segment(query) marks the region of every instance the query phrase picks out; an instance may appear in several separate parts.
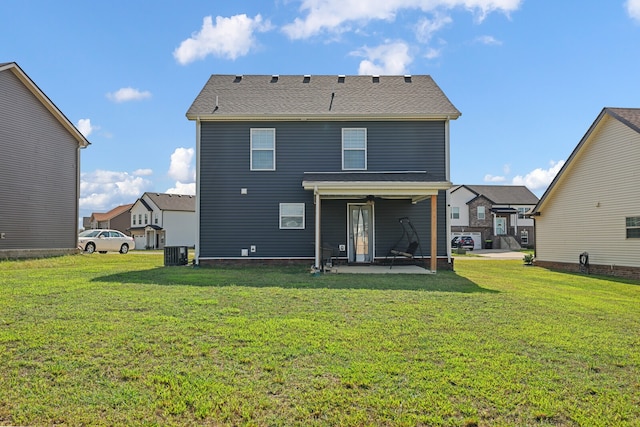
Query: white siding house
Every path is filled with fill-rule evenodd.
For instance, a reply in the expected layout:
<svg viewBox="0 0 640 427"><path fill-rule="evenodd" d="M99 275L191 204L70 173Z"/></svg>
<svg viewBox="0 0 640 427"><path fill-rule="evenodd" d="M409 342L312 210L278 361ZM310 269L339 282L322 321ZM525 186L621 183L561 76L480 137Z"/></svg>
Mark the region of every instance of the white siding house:
<svg viewBox="0 0 640 427"><path fill-rule="evenodd" d="M186 246L191 247L195 246L196 225L195 204L196 196L146 192L131 206L131 225L129 230L133 236L138 249L161 249L167 246Z"/></svg>
<svg viewBox="0 0 640 427"><path fill-rule="evenodd" d="M536 264L577 271L580 267L580 254L588 253L588 272L640 278L640 109L604 108L572 153L533 211L536 224Z"/></svg>

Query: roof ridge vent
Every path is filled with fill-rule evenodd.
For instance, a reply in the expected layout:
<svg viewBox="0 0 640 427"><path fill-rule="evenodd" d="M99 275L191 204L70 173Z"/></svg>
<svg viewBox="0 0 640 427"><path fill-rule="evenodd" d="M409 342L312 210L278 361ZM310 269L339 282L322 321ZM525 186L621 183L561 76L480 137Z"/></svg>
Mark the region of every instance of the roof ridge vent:
<svg viewBox="0 0 640 427"><path fill-rule="evenodd" d="M379 83L380 81L380 76L378 75L372 75L372 82L375 83Z"/></svg>
<svg viewBox="0 0 640 427"><path fill-rule="evenodd" d="M277 83L279 79L279 75L275 74L273 75L272 75L271 79L271 83Z"/></svg>
<svg viewBox="0 0 640 427"><path fill-rule="evenodd" d="M303 78L303 83L309 83L311 79L311 75L309 74L305 74Z"/></svg>
<svg viewBox="0 0 640 427"><path fill-rule="evenodd" d="M406 74L405 73L404 78L405 83L410 83L412 82L412 78L411 74Z"/></svg>
<svg viewBox="0 0 640 427"><path fill-rule="evenodd" d="M342 74L340 75L338 75L338 83L344 83L345 81L346 76Z"/></svg>
<svg viewBox="0 0 640 427"><path fill-rule="evenodd" d="M236 75L234 81L234 83L238 83L242 80L243 76L243 75L239 74L241 75Z"/></svg>

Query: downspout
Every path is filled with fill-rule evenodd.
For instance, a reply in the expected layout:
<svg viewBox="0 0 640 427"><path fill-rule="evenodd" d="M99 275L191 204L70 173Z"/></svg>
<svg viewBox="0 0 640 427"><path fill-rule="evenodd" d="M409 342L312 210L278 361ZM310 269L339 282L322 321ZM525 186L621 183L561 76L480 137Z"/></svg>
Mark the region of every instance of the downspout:
<svg viewBox="0 0 640 427"><path fill-rule="evenodd" d="M201 212L200 205L201 202L200 197L200 182L201 164L200 160L201 134L201 125L200 116L197 116L196 121L196 201L195 214L196 218L195 231L195 250L194 259L195 265L199 265L200 251L200 216Z"/></svg>
<svg viewBox="0 0 640 427"><path fill-rule="evenodd" d="M320 237L321 233L320 228L320 197L317 186L314 187L315 211L315 263L314 267L317 271L320 269L321 259L321 244Z"/></svg>
<svg viewBox="0 0 640 427"><path fill-rule="evenodd" d="M445 192L446 196L446 203L445 207L446 215L445 223L447 240L447 245L446 243L447 251L447 261L450 265L452 261L451 252L451 245L448 243L451 241L450 208L450 191L448 190ZM451 182L450 175L450 135L449 130L450 120L448 116L445 122L445 178L447 182Z"/></svg>

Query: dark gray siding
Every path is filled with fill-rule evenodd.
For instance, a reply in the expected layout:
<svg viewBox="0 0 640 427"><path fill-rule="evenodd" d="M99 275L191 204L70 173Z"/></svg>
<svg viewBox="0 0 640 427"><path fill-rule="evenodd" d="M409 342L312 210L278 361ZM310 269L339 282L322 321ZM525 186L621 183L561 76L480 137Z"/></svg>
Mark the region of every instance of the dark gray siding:
<svg viewBox="0 0 640 427"><path fill-rule="evenodd" d="M75 248L77 236L77 205L78 201L77 186L77 143L60 123L18 79L11 71L0 72L0 187L0 233L4 233L5 238L0 240L0 249L55 249Z"/></svg>
<svg viewBox="0 0 640 427"><path fill-rule="evenodd" d="M314 257L315 209L312 192L302 189L303 172L340 172L342 166L341 129L347 127L362 127L367 129L368 171L390 171L427 170L438 180L445 181L445 134L443 122L325 122L224 123L203 122L201 126L200 167L200 190L201 204L200 227L200 256L204 258L213 257L241 257L241 249L256 245L256 251L251 257ZM419 225L423 249L428 252L430 245L429 235L430 205L428 201L413 205L408 201L394 201L378 200L375 207L377 255L382 257L401 235L398 217L409 216ZM250 129L252 128L276 128L276 171L250 171ZM324 200L322 206L322 238L332 244L346 243L346 200ZM279 203L306 203L306 224L304 230L279 230ZM439 199L442 235L445 236L445 202L443 193ZM446 254L446 241L439 243L439 254ZM247 195L240 194L242 187L247 189Z"/></svg>

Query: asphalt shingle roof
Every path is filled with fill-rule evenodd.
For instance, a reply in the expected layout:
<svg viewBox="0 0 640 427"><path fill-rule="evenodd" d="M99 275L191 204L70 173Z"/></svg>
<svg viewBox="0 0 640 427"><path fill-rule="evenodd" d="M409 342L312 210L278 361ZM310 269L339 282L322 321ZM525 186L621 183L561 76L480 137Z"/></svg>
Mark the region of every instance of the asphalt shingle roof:
<svg viewBox="0 0 640 427"><path fill-rule="evenodd" d="M604 111L610 114L614 117L633 129L637 132L640 132L640 108L605 108Z"/></svg>
<svg viewBox="0 0 640 427"><path fill-rule="evenodd" d="M195 212L196 197L192 195L184 195L160 193L155 193L147 192L146 194L161 210L172 211L191 211Z"/></svg>
<svg viewBox="0 0 640 427"><path fill-rule="evenodd" d="M285 75L281 76L261 75L212 75L187 112L188 119L238 118L259 116L268 117L325 116L330 117L350 116L404 118L457 118L461 114L429 75L402 76L375 76Z"/></svg>
<svg viewBox="0 0 640 427"><path fill-rule="evenodd" d="M483 196L487 198L497 205L512 205L516 204L525 205L534 205L538 202L538 198L525 186L493 185L465 185L463 186L474 192L479 196Z"/></svg>

